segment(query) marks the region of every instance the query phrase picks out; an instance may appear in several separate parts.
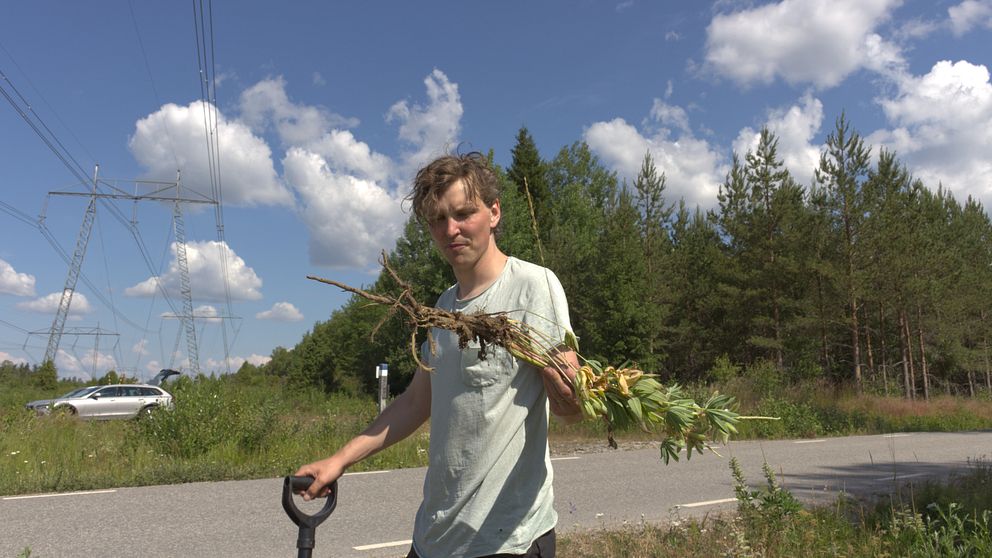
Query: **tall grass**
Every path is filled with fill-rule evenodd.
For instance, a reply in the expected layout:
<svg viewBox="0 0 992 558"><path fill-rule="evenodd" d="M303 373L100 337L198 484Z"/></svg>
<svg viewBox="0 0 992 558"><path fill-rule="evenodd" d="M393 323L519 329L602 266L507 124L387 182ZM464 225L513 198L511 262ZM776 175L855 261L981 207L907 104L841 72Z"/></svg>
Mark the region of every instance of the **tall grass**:
<svg viewBox="0 0 992 558"><path fill-rule="evenodd" d="M377 405L372 400L324 394L316 391L287 390L277 385L242 385L232 381L204 378L196 380L185 378L167 387L175 399L174 410L154 412L151 416L131 421L85 421L69 416L36 417L21 408L0 410L0 495L196 481L269 477L289 474L302 464L326 456L360 431L377 415ZM429 438L421 432L405 441L355 466L354 471L425 465Z"/></svg>
<svg viewBox="0 0 992 558"><path fill-rule="evenodd" d="M235 376L182 378L166 387L176 397L173 411L158 411L142 420L93 422L62 416L35 417L23 408L25 401L62 394L77 386L62 383L52 394L27 385L0 384L0 495L182 482L272 477L292 473L301 464L326 456L363 429L378 413L373 399L330 394L312 389L289 388L274 378L262 377L245 381ZM941 397L926 403L855 394L814 383L788 385L765 370L727 373L722 386L692 386L698 400L717 389L738 396L742 414L780 416L783 420L745 422L739 438L773 438L891 432L909 430L962 430L992 428L992 407L988 403ZM426 428L409 439L354 466L355 471L426 465L429 440ZM606 447L606 427L601 421L587 421L571 426L552 420L550 432L552 449L580 446ZM658 436L633 429L616 434L621 446L657 441Z"/></svg>
<svg viewBox="0 0 992 558"><path fill-rule="evenodd" d="M778 486L770 469L765 467L767 488L751 491L732 460L731 465L738 501L738 513L675 522L665 525L644 524L569 534L559 538L560 555L578 558L610 558L675 556L707 558L718 556L779 558L808 557L874 558L879 556L926 558L984 558L992 556L992 468L987 462L976 462L969 472L944 484L928 484L920 488L911 488L883 502L863 503L840 499L833 505L803 510L792 495Z"/></svg>

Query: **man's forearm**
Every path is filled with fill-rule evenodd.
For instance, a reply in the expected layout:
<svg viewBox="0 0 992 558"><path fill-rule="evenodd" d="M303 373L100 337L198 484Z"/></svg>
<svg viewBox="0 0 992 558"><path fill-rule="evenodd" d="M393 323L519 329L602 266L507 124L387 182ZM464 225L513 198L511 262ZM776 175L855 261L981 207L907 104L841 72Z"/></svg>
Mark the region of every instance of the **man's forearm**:
<svg viewBox="0 0 992 558"><path fill-rule="evenodd" d="M340 460L345 468L402 440L413 433L426 422L430 412L428 399L426 405L418 392L414 389L406 391L398 397L363 431L336 452L334 458Z"/></svg>

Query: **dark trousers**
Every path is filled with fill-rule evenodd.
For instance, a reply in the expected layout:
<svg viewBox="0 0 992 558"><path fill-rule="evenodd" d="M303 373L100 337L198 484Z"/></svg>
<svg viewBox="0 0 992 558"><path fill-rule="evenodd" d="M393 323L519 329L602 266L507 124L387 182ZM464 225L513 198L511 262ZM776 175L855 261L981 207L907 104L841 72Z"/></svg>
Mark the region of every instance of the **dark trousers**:
<svg viewBox="0 0 992 558"><path fill-rule="evenodd" d="M479 558L554 558L556 550L556 537L553 528L535 540L525 554L497 554ZM407 558L420 558L413 548L411 548Z"/></svg>

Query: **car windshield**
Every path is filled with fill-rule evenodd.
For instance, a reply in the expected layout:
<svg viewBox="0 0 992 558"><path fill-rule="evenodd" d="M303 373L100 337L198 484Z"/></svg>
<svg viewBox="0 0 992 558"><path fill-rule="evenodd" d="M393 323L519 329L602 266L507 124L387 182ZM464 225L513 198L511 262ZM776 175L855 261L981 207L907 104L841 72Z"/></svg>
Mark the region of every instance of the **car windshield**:
<svg viewBox="0 0 992 558"><path fill-rule="evenodd" d="M91 393L97 389L102 386L89 386L81 388L72 391L58 398L60 399L73 398L83 397Z"/></svg>

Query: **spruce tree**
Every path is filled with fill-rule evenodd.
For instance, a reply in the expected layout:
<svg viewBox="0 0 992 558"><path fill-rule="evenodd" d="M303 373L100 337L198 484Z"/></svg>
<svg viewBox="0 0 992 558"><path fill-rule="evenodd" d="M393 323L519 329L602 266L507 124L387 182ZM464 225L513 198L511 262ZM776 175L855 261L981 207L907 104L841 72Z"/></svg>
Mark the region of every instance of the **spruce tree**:
<svg viewBox="0 0 992 558"><path fill-rule="evenodd" d="M541 158L535 142L526 127L521 127L517 134L515 146L511 149L512 163L506 175L515 185L526 205L528 192L532 203L539 231L544 235L546 221L550 213L551 200L546 177L546 164Z"/></svg>

